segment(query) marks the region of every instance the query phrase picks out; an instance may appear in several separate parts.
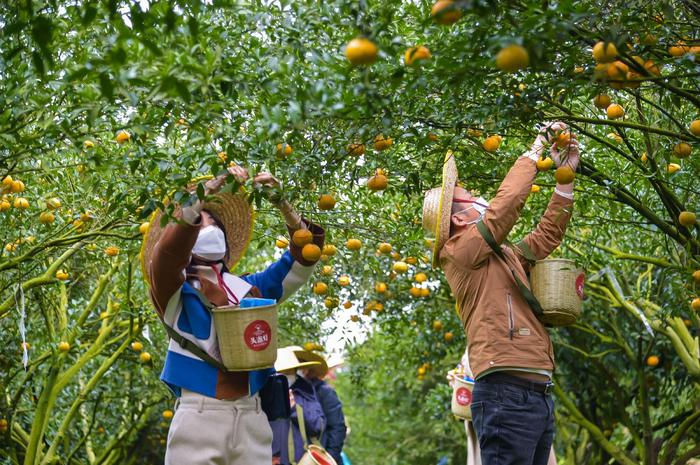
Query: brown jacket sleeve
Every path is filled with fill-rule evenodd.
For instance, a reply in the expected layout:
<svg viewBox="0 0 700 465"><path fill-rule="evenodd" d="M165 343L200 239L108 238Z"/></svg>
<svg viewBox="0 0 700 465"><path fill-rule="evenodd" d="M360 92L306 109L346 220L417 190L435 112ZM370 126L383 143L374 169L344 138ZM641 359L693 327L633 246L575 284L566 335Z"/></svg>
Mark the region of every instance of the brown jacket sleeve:
<svg viewBox="0 0 700 465"><path fill-rule="evenodd" d="M535 230L526 236L523 240L533 253L536 259L539 260L546 258L561 242L564 236L567 226L572 214L573 206L573 200L554 193L542 218ZM514 249L523 263L527 262L526 258L520 253L516 247Z"/></svg>
<svg viewBox="0 0 700 465"><path fill-rule="evenodd" d="M537 173L536 162L528 157L519 157L502 182L495 197L491 200L488 208L484 215L483 221L499 244L503 243L519 217L521 211L530 192L531 187ZM481 265L492 251L482 237L474 224L472 224L448 240L440 256L452 260L462 267L475 268Z"/></svg>
<svg viewBox="0 0 700 465"><path fill-rule="evenodd" d="M200 224L170 223L165 228L155 248L150 265L151 291L152 300L155 302L157 311L162 316L171 297L182 285L185 280L185 269L189 263L191 253L198 236Z"/></svg>

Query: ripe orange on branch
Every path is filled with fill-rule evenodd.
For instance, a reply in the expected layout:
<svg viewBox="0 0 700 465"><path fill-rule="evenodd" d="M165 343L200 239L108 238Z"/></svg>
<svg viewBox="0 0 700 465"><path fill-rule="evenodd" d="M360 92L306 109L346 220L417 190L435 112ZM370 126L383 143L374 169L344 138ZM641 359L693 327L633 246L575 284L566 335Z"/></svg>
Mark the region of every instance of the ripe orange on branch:
<svg viewBox="0 0 700 465"><path fill-rule="evenodd" d="M328 194L324 194L319 197L318 205L319 209L324 210L331 210L335 207L336 201L335 199L332 195Z"/></svg>
<svg viewBox="0 0 700 465"><path fill-rule="evenodd" d="M694 311L699 312L700 312L700 298L697 298L697 297L693 299L691 303L691 307Z"/></svg>
<svg viewBox="0 0 700 465"><path fill-rule="evenodd" d="M292 236L292 240L295 245L299 247L302 247L312 242L313 238L311 231L304 229L296 230Z"/></svg>
<svg viewBox="0 0 700 465"><path fill-rule="evenodd" d="M499 147L502 141L502 137L498 135L493 135L488 137L483 141L482 146L486 151L492 153L496 151Z"/></svg>
<svg viewBox="0 0 700 465"><path fill-rule="evenodd" d="M331 244L325 244L323 247L322 254L329 256L333 256L337 253L337 249L335 245Z"/></svg>
<svg viewBox="0 0 700 465"><path fill-rule="evenodd" d="M363 37L358 37L353 39L347 44L345 52L346 57L351 64L356 65L370 65L376 61L378 54L378 48L375 43L368 39Z"/></svg>
<svg viewBox="0 0 700 465"><path fill-rule="evenodd" d="M565 184L569 184L574 181L575 177L574 171L568 166L560 166L555 172L555 178L557 183L565 185Z"/></svg>
<svg viewBox="0 0 700 465"><path fill-rule="evenodd" d="M512 73L525 68L529 65L529 53L525 48L517 44L512 44L505 47L499 51L496 57L496 67L502 71Z"/></svg>
<svg viewBox="0 0 700 465"><path fill-rule="evenodd" d="M696 214L692 212L688 211L684 211L679 214L678 220L680 224L686 227L691 227L695 225L696 221Z"/></svg>
<svg viewBox="0 0 700 465"><path fill-rule="evenodd" d="M376 174L368 179L367 183L367 187L374 192L381 191L385 190L388 186L388 180L386 176L382 174Z"/></svg>
<svg viewBox="0 0 700 465"><path fill-rule="evenodd" d="M594 45L592 52L593 58L599 63L606 63L614 61L618 54L615 44L607 42L600 41Z"/></svg>
<svg viewBox="0 0 700 465"><path fill-rule="evenodd" d="M405 65L409 66L416 65L423 61L426 61L430 59L432 55L428 48L422 45L408 48L404 55L404 61Z"/></svg>
<svg viewBox="0 0 700 465"><path fill-rule="evenodd" d="M655 367L659 365L660 361L659 357L655 355L650 355L646 360L646 364L651 367Z"/></svg>
<svg viewBox="0 0 700 465"><path fill-rule="evenodd" d="M304 259L310 262L315 262L319 260L321 256L321 251L320 247L315 244L311 243L305 245L302 249L302 255Z"/></svg>
<svg viewBox="0 0 700 465"><path fill-rule="evenodd" d="M374 146L375 150L380 151L385 150L389 148L393 145L393 141L391 137L386 137L382 134L380 134L375 137L374 142Z"/></svg>
<svg viewBox="0 0 700 465"><path fill-rule="evenodd" d="M613 103L607 107L607 117L612 120L617 119L623 117L625 113L624 109L621 105Z"/></svg>
<svg viewBox="0 0 700 465"><path fill-rule="evenodd" d="M378 250L383 254L387 254L391 253L393 248L391 244L389 243L384 242L379 244Z"/></svg>
<svg viewBox="0 0 700 465"><path fill-rule="evenodd" d="M118 144L123 144L129 141L130 141L131 137L130 133L126 131L122 130L117 133L117 134L115 138L116 142L120 143Z"/></svg>
<svg viewBox="0 0 700 465"><path fill-rule="evenodd" d="M286 249L289 245L289 241L286 237L282 236L279 236L275 241L275 246L278 248L282 249Z"/></svg>
<svg viewBox="0 0 700 465"><path fill-rule="evenodd" d="M674 163L669 163L667 166L667 172L670 174L672 174L680 170L681 168L682 167L678 164Z"/></svg>
<svg viewBox="0 0 700 465"><path fill-rule="evenodd" d="M351 238L346 243L346 245L349 250L356 251L360 250L362 245L361 241L359 239Z"/></svg>
<svg viewBox="0 0 700 465"><path fill-rule="evenodd" d="M325 283L321 282L315 282L313 286L312 290L314 294L319 295L324 295L328 292L328 287Z"/></svg>
<svg viewBox="0 0 700 465"><path fill-rule="evenodd" d="M598 94L593 100L593 102L596 107L600 109L606 109L611 103L611 99L608 95L604 94Z"/></svg>
<svg viewBox="0 0 700 465"><path fill-rule="evenodd" d="M688 157L691 153L692 149L690 145L684 142L683 142L676 144L673 149L674 154L679 158L684 158Z"/></svg>
<svg viewBox="0 0 700 465"><path fill-rule="evenodd" d="M365 152L365 148L364 144L358 143L353 143L349 145L348 144L347 150L350 155L356 156L360 156L364 154Z"/></svg>
<svg viewBox="0 0 700 465"><path fill-rule="evenodd" d="M437 23L444 25L450 25L455 23L461 18L462 14L461 12L455 4L453 0L439 0L431 7L431 14Z"/></svg>
<svg viewBox="0 0 700 465"><path fill-rule="evenodd" d="M700 120L695 120L691 122L689 126L689 130L692 134L696 136L700 136Z"/></svg>
<svg viewBox="0 0 700 465"><path fill-rule="evenodd" d="M285 158L291 154L292 154L293 150L292 146L286 143L278 143L276 146L276 151L278 158Z"/></svg>

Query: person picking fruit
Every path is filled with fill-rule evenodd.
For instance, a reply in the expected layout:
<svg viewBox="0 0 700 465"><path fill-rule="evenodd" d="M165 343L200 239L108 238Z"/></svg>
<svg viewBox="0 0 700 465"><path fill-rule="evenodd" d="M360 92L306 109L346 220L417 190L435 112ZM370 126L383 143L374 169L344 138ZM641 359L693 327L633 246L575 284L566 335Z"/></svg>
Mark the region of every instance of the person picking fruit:
<svg viewBox="0 0 700 465"><path fill-rule="evenodd" d="M459 314L467 335L470 365L475 377L472 405L473 422L481 448L482 465L505 463L547 465L554 434L554 416L552 396L552 375L555 368L552 344L547 330L538 319L516 283L515 277L527 283L527 274L534 261L544 259L561 243L573 209L573 177L565 176L566 183L557 183L547 209L538 226L515 247L505 240L519 217L538 171L537 164L549 146L550 157L558 167L568 166L575 173L579 160L579 148L576 136L571 133L565 145L556 143L568 128L563 122L544 124L529 151L519 157L502 182L495 197L489 202L457 185L457 167L453 156L448 152L443 168L442 186L426 192L423 208L423 227L434 236L433 266L442 268L458 304Z"/></svg>
<svg viewBox="0 0 700 465"><path fill-rule="evenodd" d="M244 253L252 232L252 209L244 193L221 189L231 178L242 185L248 178L248 172L239 165L205 183L205 195L214 199L176 206L176 221L160 227L161 212L150 222L149 230L145 233L142 254L144 273L150 286L150 297L170 336L170 341L161 377L178 399L169 432L165 460L166 465L219 463L229 465L269 464L272 460L272 434L266 415L261 409L259 392L275 369L234 372L222 370L218 343L210 308L237 305L246 297L257 297L282 302L305 283L313 273L316 261L304 258L301 247L292 242L281 258L261 272L238 276L229 271ZM253 188L262 190L281 213L291 234L301 230L309 231L307 239L318 247L323 247L324 233L322 228L300 217L281 194L281 183L268 173L260 173L253 180Z"/></svg>

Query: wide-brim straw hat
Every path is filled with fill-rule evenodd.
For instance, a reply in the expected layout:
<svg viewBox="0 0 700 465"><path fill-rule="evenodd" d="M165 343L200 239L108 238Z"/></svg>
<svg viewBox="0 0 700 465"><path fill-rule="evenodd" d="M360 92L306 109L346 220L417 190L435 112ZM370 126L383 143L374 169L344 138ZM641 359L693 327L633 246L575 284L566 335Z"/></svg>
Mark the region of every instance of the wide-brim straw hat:
<svg viewBox="0 0 700 465"><path fill-rule="evenodd" d="M439 256L440 251L449 238L452 207L455 186L458 178L457 169L453 153L448 151L443 162L442 177L442 183L440 187L431 189L426 192L423 205L422 224L427 233L435 238L434 240L432 254L432 265L435 269L440 267Z"/></svg>
<svg viewBox="0 0 700 465"><path fill-rule="evenodd" d="M316 362L319 364L309 367L311 374L318 378L323 379L327 374L329 370L328 364L325 358L321 355L311 351L307 351L299 347L295 352L298 359L304 362Z"/></svg>
<svg viewBox="0 0 700 465"><path fill-rule="evenodd" d="M219 219L224 227L229 256L226 264L229 270L233 269L244 253L251 239L254 225L254 212L249 202L246 194L242 191L235 193L221 191L214 196L211 201L204 203L203 210L209 211ZM161 225L162 211L158 210L151 216L148 229L144 235L141 251L141 262L143 273L146 279L150 283L149 271L154 249L160 238L163 231Z"/></svg>
<svg viewBox="0 0 700 465"><path fill-rule="evenodd" d="M303 348L296 346L287 346L289 347L278 348L277 353L277 358L274 367L277 372L281 372L294 369L295 370L300 368L313 367L319 365L319 361L304 361L299 358L297 354L299 351L303 352Z"/></svg>

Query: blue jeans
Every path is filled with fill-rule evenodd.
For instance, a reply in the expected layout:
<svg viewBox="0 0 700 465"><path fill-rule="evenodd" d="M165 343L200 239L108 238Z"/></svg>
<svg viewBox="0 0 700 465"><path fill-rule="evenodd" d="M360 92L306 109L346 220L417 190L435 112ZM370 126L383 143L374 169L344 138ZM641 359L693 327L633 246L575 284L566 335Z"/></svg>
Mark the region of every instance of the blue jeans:
<svg viewBox="0 0 700 465"><path fill-rule="evenodd" d="M471 407L473 422L481 450L482 465L546 465L554 435L554 407L551 394L546 394L520 386L501 381L491 381L488 375L475 382Z"/></svg>

